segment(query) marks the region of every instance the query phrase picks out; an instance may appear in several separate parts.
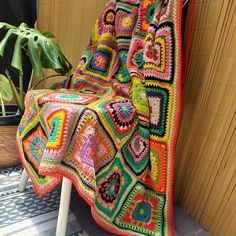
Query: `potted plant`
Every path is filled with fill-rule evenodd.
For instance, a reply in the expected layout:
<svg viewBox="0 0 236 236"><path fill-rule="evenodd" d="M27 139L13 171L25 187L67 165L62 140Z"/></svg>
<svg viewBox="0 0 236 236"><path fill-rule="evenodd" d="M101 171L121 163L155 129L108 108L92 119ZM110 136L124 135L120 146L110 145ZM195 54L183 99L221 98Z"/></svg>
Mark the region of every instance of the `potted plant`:
<svg viewBox="0 0 236 236"><path fill-rule="evenodd" d="M0 104L1 109L0 118L0 167L12 166L17 164L18 162L11 160L15 160L17 156L15 140L16 131L20 118L24 111L24 96L25 96L23 84L22 52L22 50L26 50L26 54L29 58L32 66L32 72L27 91L33 89L33 81L36 76L41 78L39 82L41 82L47 79L44 72L44 68L53 70L57 73L53 76L65 75L63 76L69 76L72 70L72 66L62 52L58 44L53 39L53 34L49 32L41 32L37 29L28 27L27 24L23 23L18 27L0 21L0 29L4 29L6 32L4 36L0 41L0 56L4 58L4 49L11 38L16 38L14 48L11 64L11 66L19 71L19 88L16 88L13 82L10 74L6 70L5 75L0 76ZM17 106L5 106L4 102L12 99L13 97ZM7 159L9 162L4 161L4 165L2 159Z"/></svg>
<svg viewBox="0 0 236 236"><path fill-rule="evenodd" d="M17 110L16 106L9 105L5 105L4 103L5 101L10 102L13 98L13 94L8 79L2 74L0 74L0 153L1 151L0 158L0 167L5 167L17 165L19 161L17 157L16 149L13 141L13 145L12 146L12 138L16 133L16 129L21 117L19 114L16 114Z"/></svg>

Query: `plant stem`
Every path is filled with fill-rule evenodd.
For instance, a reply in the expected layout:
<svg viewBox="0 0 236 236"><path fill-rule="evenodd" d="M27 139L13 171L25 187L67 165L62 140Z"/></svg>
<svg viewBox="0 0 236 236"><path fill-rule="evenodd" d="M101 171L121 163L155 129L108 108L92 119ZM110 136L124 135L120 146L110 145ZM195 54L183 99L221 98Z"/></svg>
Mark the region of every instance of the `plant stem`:
<svg viewBox="0 0 236 236"><path fill-rule="evenodd" d="M10 76L8 71L6 69L6 77L8 78L11 88L13 95L14 98L18 108L19 108L20 112L23 113L24 109L24 103L22 107L21 105L20 98L20 96L11 78L11 76Z"/></svg>
<svg viewBox="0 0 236 236"><path fill-rule="evenodd" d="M5 107L1 93L0 94L0 98L2 110L2 116L5 117L6 115Z"/></svg>
<svg viewBox="0 0 236 236"><path fill-rule="evenodd" d="M32 89L32 85L34 74L34 69L32 69L30 80L28 86L27 91L30 91Z"/></svg>
<svg viewBox="0 0 236 236"><path fill-rule="evenodd" d="M23 79L23 73L19 72L19 78L20 92L20 102L21 108L25 109L24 108L24 94Z"/></svg>
<svg viewBox="0 0 236 236"><path fill-rule="evenodd" d="M60 76L64 76L62 75L57 74L49 76L45 77L42 77L44 78L39 81L33 86L32 85L32 89L35 89L36 85L37 86L44 81L50 78Z"/></svg>

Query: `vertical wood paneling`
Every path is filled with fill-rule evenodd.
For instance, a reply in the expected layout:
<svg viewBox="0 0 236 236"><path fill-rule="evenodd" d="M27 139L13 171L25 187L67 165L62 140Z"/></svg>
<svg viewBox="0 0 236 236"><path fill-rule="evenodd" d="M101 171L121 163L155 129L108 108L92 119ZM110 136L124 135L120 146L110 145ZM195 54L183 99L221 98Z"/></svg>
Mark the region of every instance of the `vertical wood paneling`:
<svg viewBox="0 0 236 236"><path fill-rule="evenodd" d="M105 5L106 1L107 0L51 0L39 0L38 19L38 29L45 31L51 31L55 35L55 39L59 44L61 46L62 50L71 63L76 67L79 62L80 58L85 48L94 24ZM52 79L45 82L44 87L48 87L56 81L65 79L65 77L60 79L56 77Z"/></svg>
<svg viewBox="0 0 236 236"><path fill-rule="evenodd" d="M235 15L236 4L236 0L209 0L207 1L198 1L194 16L192 30L189 64L183 98L182 114L178 140L176 148L175 169L175 187L174 191L175 201L179 203L185 210L189 214L213 235L236 235L236 227L235 223L236 213L236 198L235 194L236 172L236 81L236 32L235 28L236 14Z"/></svg>

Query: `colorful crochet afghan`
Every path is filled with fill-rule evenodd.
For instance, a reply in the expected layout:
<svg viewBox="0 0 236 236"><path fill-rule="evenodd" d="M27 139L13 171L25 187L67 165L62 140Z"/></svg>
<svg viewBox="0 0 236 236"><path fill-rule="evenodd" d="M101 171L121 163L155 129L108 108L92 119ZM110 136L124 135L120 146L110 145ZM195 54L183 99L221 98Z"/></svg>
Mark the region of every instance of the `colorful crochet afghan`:
<svg viewBox="0 0 236 236"><path fill-rule="evenodd" d="M60 182L62 175L71 180L82 197L90 204L94 219L105 229L117 235L173 235L172 204L173 168L174 149L178 128L181 99L181 22L182 0L113 0L106 5L105 9L96 23L89 42L82 58L72 77L67 79L60 89L35 90L28 93L26 97L26 110L19 126L17 137L21 160L33 183L36 192L42 196Z"/></svg>

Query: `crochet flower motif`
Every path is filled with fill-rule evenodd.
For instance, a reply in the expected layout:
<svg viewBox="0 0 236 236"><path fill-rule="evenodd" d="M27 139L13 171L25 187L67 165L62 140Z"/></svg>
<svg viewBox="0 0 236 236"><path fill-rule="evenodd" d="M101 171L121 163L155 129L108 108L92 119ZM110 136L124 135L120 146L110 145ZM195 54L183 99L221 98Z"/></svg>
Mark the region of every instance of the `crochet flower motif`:
<svg viewBox="0 0 236 236"><path fill-rule="evenodd" d="M121 178L119 173L115 171L112 175L109 176L108 180L103 182L99 188L99 192L101 196L102 199L107 203L113 203L114 201L117 197L120 187L121 182Z"/></svg>
<svg viewBox="0 0 236 236"><path fill-rule="evenodd" d="M104 17L104 20L105 24L110 25L114 25L115 21L115 11L111 9L107 11Z"/></svg>
<svg viewBox="0 0 236 236"><path fill-rule="evenodd" d="M47 142L47 139L43 132L42 128L39 125L32 133L29 137L26 138L23 144L24 148L24 151L27 152L30 159L35 165L38 165L42 156L44 150Z"/></svg>
<svg viewBox="0 0 236 236"><path fill-rule="evenodd" d="M122 21L122 25L124 28L128 28L132 26L133 20L131 17L125 17Z"/></svg>
<svg viewBox="0 0 236 236"><path fill-rule="evenodd" d="M140 68L142 68L144 63L143 56L143 50L141 49L142 50L137 50L137 52L135 52L133 59L133 64L139 67Z"/></svg>
<svg viewBox="0 0 236 236"><path fill-rule="evenodd" d="M149 45L147 49L146 55L149 59L153 59L155 62L158 58L158 50L152 47L154 46L150 45Z"/></svg>
<svg viewBox="0 0 236 236"><path fill-rule="evenodd" d="M127 119L131 116L132 116L134 111L133 107L128 104L117 104L117 109L119 110L119 114L122 118Z"/></svg>
<svg viewBox="0 0 236 236"><path fill-rule="evenodd" d="M116 123L122 128L121 132L126 132L131 128L134 121L135 115L136 117L136 112L132 104L126 100L122 100L124 101L116 101L112 102L109 104L109 108L111 113L111 115Z"/></svg>
<svg viewBox="0 0 236 236"><path fill-rule="evenodd" d="M36 137L32 142L30 146L30 149L34 155L38 157L39 159L42 156L45 145L45 142L38 137Z"/></svg>
<svg viewBox="0 0 236 236"><path fill-rule="evenodd" d="M92 63L95 68L100 70L104 70L105 66L106 68L107 59L106 57L100 54L95 54Z"/></svg>

